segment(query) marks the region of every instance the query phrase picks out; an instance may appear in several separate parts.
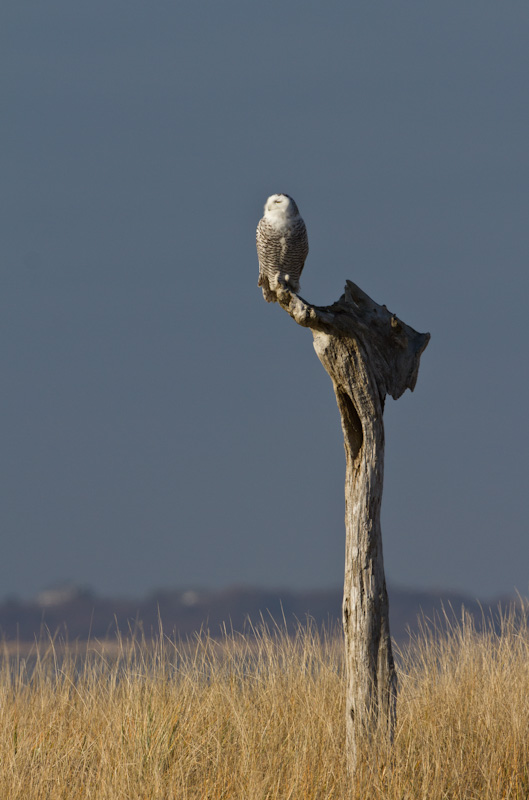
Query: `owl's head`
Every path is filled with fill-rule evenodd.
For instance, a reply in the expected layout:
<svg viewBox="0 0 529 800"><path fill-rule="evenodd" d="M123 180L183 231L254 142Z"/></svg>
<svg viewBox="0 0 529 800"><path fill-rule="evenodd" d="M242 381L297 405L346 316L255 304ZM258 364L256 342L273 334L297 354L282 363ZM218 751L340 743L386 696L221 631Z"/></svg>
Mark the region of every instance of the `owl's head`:
<svg viewBox="0 0 529 800"><path fill-rule="evenodd" d="M293 198L286 194L272 194L267 200L264 209L264 216L271 221L274 220L292 220L299 216L299 210Z"/></svg>

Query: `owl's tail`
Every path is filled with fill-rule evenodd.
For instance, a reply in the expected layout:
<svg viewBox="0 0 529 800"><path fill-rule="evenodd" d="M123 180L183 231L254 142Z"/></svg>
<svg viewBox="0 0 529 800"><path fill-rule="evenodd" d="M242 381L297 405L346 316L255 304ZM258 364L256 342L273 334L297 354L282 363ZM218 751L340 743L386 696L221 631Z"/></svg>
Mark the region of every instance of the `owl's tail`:
<svg viewBox="0 0 529 800"><path fill-rule="evenodd" d="M259 274L258 284L262 289L264 299L268 302L277 302L277 298L275 292L271 290L268 278L263 272Z"/></svg>

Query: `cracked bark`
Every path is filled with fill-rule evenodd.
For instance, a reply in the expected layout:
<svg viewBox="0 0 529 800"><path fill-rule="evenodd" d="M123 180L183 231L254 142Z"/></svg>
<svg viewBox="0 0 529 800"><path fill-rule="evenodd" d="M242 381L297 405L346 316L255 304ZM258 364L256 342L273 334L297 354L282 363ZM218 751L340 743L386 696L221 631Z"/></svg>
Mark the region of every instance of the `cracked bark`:
<svg viewBox="0 0 529 800"><path fill-rule="evenodd" d="M384 572L380 518L383 481L384 444L383 409L387 393L397 400L407 388L413 391L417 380L420 358L430 339L429 333L418 333L399 319L384 306L378 305L354 283L347 281L344 294L331 306L313 306L281 286L277 292L278 302L298 324L311 329L316 353L332 380L342 423L346 459L345 504L346 551L342 618L345 644L347 761L352 774L355 770L360 740L380 732L391 741L396 723L397 682L390 636L387 592Z"/></svg>

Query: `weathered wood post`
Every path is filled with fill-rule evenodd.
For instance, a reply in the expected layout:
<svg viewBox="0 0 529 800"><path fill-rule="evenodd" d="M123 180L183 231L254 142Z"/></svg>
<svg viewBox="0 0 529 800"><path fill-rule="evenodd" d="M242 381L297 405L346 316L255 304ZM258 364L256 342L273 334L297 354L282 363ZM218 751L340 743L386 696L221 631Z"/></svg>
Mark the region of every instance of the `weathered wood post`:
<svg viewBox="0 0 529 800"><path fill-rule="evenodd" d="M383 479L384 441L383 411L386 393L397 399L407 389L414 390L417 378L420 358L431 336L427 333L418 333L400 320L384 306L380 306L352 282L347 281L345 292L333 306L314 307L284 287L278 287L277 300L297 323L312 330L316 353L332 380L341 417L346 458L345 500L346 552L342 618L345 641L347 758L350 770L354 773L360 740L381 731L391 741L396 721L397 682L390 637L387 594L383 562L380 516Z"/></svg>

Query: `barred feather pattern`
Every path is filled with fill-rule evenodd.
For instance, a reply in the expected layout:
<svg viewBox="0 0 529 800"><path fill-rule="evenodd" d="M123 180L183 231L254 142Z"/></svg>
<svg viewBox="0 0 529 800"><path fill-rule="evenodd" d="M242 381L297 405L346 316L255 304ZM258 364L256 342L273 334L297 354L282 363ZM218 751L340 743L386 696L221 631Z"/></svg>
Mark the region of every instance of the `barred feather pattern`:
<svg viewBox="0 0 529 800"><path fill-rule="evenodd" d="M308 238L305 223L299 215L284 225L275 225L263 217L258 224L256 240L259 263L259 276L258 285L262 287L263 295L268 302L276 302L275 289L281 284L288 286L293 292L299 292L299 280L308 252Z"/></svg>

